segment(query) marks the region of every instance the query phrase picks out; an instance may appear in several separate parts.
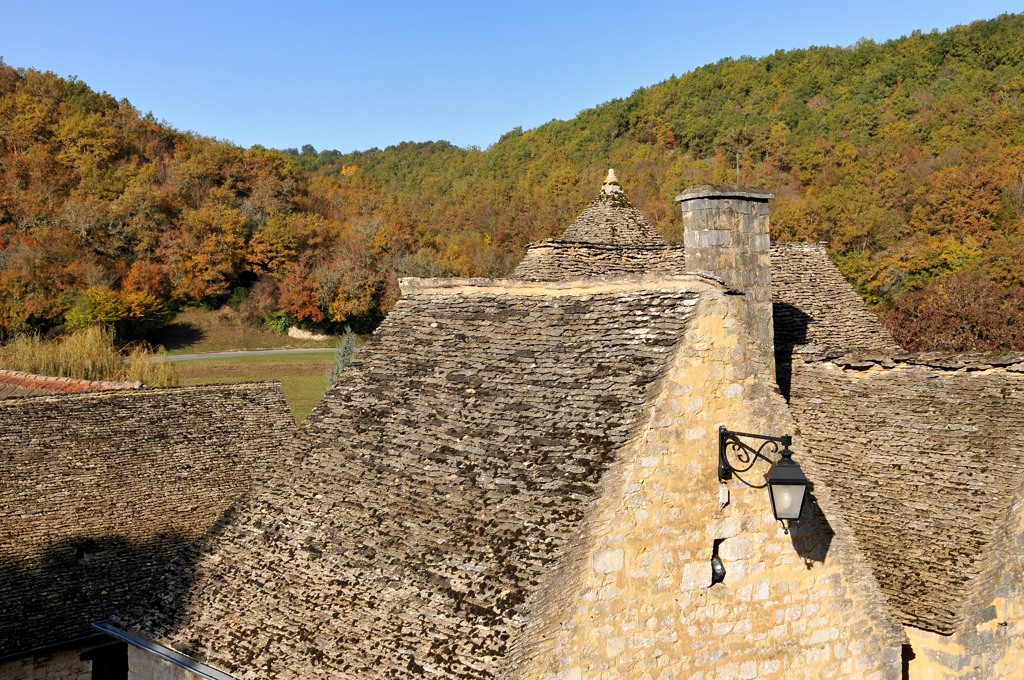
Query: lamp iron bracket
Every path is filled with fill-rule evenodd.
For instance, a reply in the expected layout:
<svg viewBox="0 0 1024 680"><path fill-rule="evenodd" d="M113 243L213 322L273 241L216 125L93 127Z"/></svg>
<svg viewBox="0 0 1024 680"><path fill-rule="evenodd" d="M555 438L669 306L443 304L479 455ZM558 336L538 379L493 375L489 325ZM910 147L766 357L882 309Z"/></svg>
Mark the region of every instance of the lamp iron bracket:
<svg viewBox="0 0 1024 680"><path fill-rule="evenodd" d="M788 450L792 443L791 435L776 436L731 431L723 426L719 426L719 462L718 477L720 482L725 482L732 478L734 473L742 473L751 469L759 458L773 465L776 461L769 454L779 454L781 450ZM759 445L745 442L744 439L751 439L759 441ZM730 453L734 462L730 460Z"/></svg>

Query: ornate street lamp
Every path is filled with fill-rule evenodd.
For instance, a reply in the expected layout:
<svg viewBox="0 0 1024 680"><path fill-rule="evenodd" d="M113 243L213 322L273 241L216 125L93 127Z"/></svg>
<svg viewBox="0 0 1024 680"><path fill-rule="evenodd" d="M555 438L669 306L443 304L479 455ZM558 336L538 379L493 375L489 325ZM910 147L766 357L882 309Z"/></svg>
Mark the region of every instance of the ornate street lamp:
<svg viewBox="0 0 1024 680"><path fill-rule="evenodd" d="M759 458L773 465L765 477L775 519L790 521L800 519L807 490L813 487L796 462L792 460L792 452L789 448L793 438L788 435L779 437L730 431L722 425L719 429L719 481L724 482L732 478L734 473L742 473L750 470ZM757 447L742 440L753 439L762 442ZM779 454L780 458L776 463L768 454ZM737 463L730 461L730 452Z"/></svg>

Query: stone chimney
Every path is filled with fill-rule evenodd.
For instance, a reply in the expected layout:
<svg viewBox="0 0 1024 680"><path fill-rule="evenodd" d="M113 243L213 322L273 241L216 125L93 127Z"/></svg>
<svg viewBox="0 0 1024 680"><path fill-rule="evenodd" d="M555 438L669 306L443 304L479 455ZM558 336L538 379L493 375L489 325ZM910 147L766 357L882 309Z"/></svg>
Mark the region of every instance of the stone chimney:
<svg viewBox="0 0 1024 680"><path fill-rule="evenodd" d="M682 208L686 265L687 271L712 275L722 280L727 287L743 294L747 300L745 316L750 337L765 350L768 363L774 367L774 342L770 264L768 202L774 196L763 189L738 185L698 185L688 189L675 198Z"/></svg>

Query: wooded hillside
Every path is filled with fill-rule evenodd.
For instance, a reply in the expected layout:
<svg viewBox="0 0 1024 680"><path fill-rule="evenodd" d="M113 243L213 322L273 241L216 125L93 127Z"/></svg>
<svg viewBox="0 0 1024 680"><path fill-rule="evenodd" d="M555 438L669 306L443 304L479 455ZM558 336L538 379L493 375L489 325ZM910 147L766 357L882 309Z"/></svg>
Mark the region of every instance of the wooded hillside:
<svg viewBox="0 0 1024 680"><path fill-rule="evenodd" d="M881 44L865 41L849 48L812 48L718 62L534 130L512 130L487 150L461 149L445 142L413 143L349 154L332 151L247 149L171 129L106 94L94 93L83 83L29 70L0 66L0 327L5 331L116 320L124 327L158 321L171 305L225 300L239 286L253 315L280 314L301 321L371 327L393 302L396 275L507 275L528 242L558 234L594 195L608 167L615 167L630 199L673 241L681 234L672 198L686 186L703 182L735 182L738 153L741 181L774 191L772 222L775 240L827 241L835 261L869 302L879 306L901 343L927 349L1024 348L1024 109L1024 15L1007 15L942 33L918 34Z"/></svg>

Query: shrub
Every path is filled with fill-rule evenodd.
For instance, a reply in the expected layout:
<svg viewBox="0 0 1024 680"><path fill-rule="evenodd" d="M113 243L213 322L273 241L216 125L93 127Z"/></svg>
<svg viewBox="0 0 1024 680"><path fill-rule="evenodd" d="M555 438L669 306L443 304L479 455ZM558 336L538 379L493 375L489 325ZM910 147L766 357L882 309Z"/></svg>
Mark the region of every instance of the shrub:
<svg viewBox="0 0 1024 680"><path fill-rule="evenodd" d="M18 336L0 349L0 367L36 374L92 380L140 381L149 386L177 385L177 372L170 362L157 360L153 350L143 342L120 348L116 347L114 333L110 328L95 326L78 330L52 340L46 340L37 335Z"/></svg>
<svg viewBox="0 0 1024 680"><path fill-rule="evenodd" d="M336 359L328 378L329 386L335 385L344 371L351 362L356 353L355 333L353 334L350 327L346 324L345 329Z"/></svg>
<svg viewBox="0 0 1024 680"><path fill-rule="evenodd" d="M249 292L245 300L240 304L239 311L242 321L254 325L262 323L267 316L279 309L278 298L278 285L270 276L265 276L258 279Z"/></svg>
<svg viewBox="0 0 1024 680"><path fill-rule="evenodd" d="M249 290L243 287L235 287L232 292L229 301L229 306L237 312L240 311L241 307L249 297Z"/></svg>
<svg viewBox="0 0 1024 680"><path fill-rule="evenodd" d="M75 330L98 326L113 328L120 337L134 337L167 322L171 315L171 311L165 303L149 293L143 292L126 292L94 287L77 297L73 305L65 314L65 324L68 329Z"/></svg>
<svg viewBox="0 0 1024 680"><path fill-rule="evenodd" d="M289 327L295 324L295 321L291 315L284 311L274 311L264 317L264 324L273 331L280 333L286 333Z"/></svg>
<svg viewBox="0 0 1024 680"><path fill-rule="evenodd" d="M146 344L140 343L125 348L122 352L124 359L124 365L119 379L129 381L138 381L148 386L172 386L179 384L179 378L176 367L169 361L166 351L161 347L155 351Z"/></svg>
<svg viewBox="0 0 1024 680"><path fill-rule="evenodd" d="M935 279L919 291L905 293L896 297L891 308L881 313L882 318L899 344L913 351L1024 351L1024 290L1018 287L1007 289L977 273L964 272Z"/></svg>

